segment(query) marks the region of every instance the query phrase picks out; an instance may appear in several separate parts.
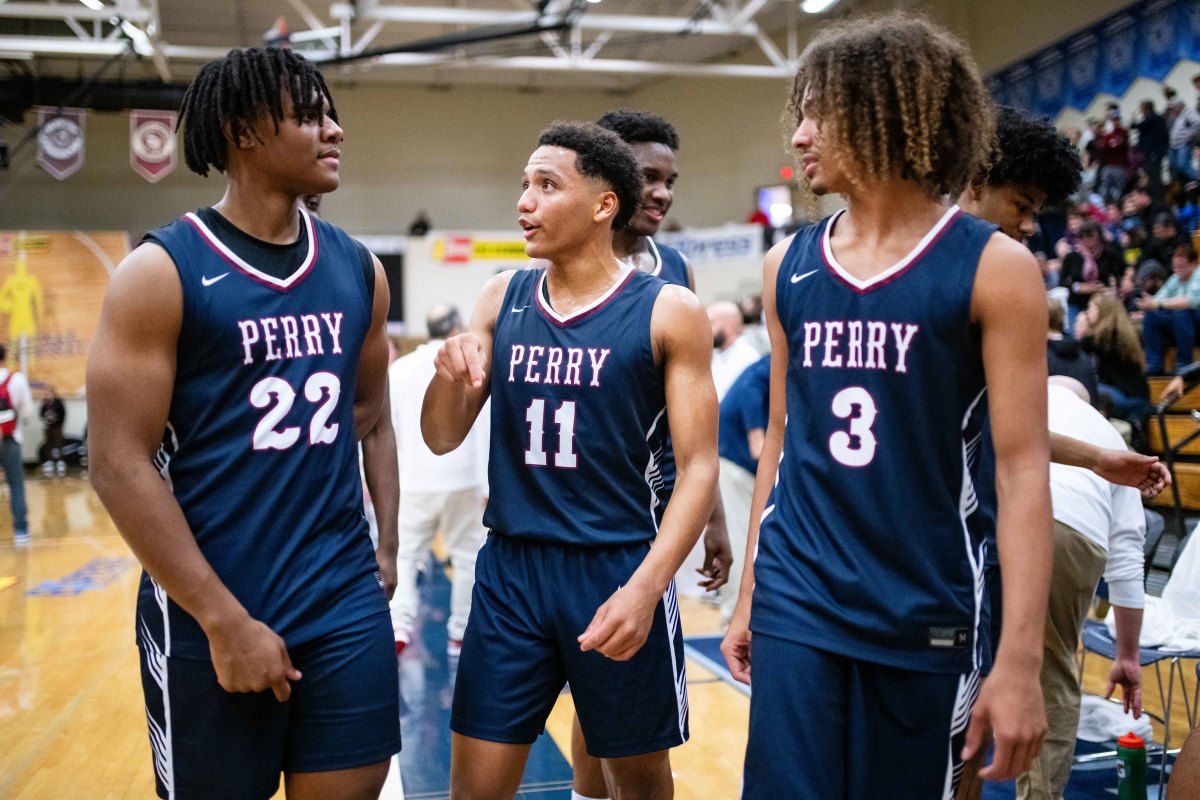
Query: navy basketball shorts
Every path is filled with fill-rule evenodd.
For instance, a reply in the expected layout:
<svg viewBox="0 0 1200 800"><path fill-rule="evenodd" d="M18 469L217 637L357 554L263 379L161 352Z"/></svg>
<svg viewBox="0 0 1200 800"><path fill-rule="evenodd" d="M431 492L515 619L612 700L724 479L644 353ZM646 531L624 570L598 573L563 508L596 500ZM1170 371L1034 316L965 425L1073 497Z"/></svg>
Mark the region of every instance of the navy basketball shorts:
<svg viewBox="0 0 1200 800"><path fill-rule="evenodd" d="M384 612L288 651L292 662L302 674L287 702L279 703L270 691L252 694L226 692L219 684L211 661L162 656L141 648L141 670L158 796L164 798L268 798L277 790L280 773L332 771L366 766L386 760L400 749L398 674L389 615Z"/></svg>
<svg viewBox="0 0 1200 800"><path fill-rule="evenodd" d="M819 798L823 800L860 800L865 797L898 800L952 800L962 769L961 754L971 710L979 692L979 673L961 675L916 672L853 659L756 632L751 643L752 694L742 800L778 800L782 798Z"/></svg>
<svg viewBox="0 0 1200 800"><path fill-rule="evenodd" d="M682 744L689 738L683 644L673 583L658 603L647 642L629 661L613 661L595 651L581 652L578 640L599 607L633 574L649 550L649 543L626 546L586 547L525 540L492 533L478 555L471 613L465 633L453 698L451 729L464 736L501 743L528 744L536 741L565 683L569 684L589 754L599 758L618 758L660 751Z"/></svg>
<svg viewBox="0 0 1200 800"><path fill-rule="evenodd" d="M985 583L983 604L981 608L979 632L981 647L981 674L985 677L989 674L998 648L1002 624L1003 599L1000 569L999 565L986 565L985 570Z"/></svg>

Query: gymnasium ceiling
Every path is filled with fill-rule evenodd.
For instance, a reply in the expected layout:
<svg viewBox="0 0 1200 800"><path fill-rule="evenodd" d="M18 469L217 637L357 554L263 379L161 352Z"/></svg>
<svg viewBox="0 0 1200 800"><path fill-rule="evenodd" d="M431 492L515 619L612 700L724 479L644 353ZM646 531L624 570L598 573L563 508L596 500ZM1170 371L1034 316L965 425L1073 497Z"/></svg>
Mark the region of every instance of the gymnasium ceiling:
<svg viewBox="0 0 1200 800"><path fill-rule="evenodd" d="M913 8L966 17L987 0L839 0L824 15L802 13L796 0L415 0L0 0L0 74L88 80L100 73L104 79L187 82L202 63L232 48L259 45L281 16L286 22L293 47L324 64L323 71L334 81L408 82L434 86L481 84L530 89L569 88L629 91L662 77L723 77L746 80L787 78L794 73L792 61L818 24L853 11ZM1038 0L1011 0L1006 5L1036 5ZM1091 6L1112 7L1113 0L1091 0Z"/></svg>

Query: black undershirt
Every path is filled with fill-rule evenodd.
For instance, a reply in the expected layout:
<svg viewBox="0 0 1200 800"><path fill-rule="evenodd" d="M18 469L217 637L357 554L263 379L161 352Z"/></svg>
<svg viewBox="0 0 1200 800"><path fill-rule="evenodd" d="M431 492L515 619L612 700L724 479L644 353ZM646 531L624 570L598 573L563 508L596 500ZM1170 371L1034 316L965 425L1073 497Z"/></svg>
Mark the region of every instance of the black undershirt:
<svg viewBox="0 0 1200 800"><path fill-rule="evenodd" d="M299 238L294 242L286 244L277 244L261 240L242 231L212 207L197 210L196 214L206 226L213 230L221 241L242 259L264 273L280 280L286 279L298 270L308 255L308 241L305 227L301 221ZM361 244L354 240L369 298L373 304L375 290L374 267L370 252Z"/></svg>

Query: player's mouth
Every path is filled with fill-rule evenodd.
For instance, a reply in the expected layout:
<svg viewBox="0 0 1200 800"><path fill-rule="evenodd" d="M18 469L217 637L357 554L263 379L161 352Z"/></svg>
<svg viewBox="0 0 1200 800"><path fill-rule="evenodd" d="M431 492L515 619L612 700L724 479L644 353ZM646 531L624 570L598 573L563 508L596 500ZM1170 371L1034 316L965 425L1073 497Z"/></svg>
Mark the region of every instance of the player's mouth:
<svg viewBox="0 0 1200 800"><path fill-rule="evenodd" d="M518 222L523 231L523 235L526 240L530 239L533 235L540 228L528 220L522 217Z"/></svg>
<svg viewBox="0 0 1200 800"><path fill-rule="evenodd" d="M340 150L336 149L330 149L320 153L318 157L319 160L336 167L340 165Z"/></svg>
<svg viewBox="0 0 1200 800"><path fill-rule="evenodd" d="M666 209L658 207L647 207L643 206L642 211L650 220L656 223L661 223L664 218L666 213Z"/></svg>
<svg viewBox="0 0 1200 800"><path fill-rule="evenodd" d="M819 162L818 157L812 154L805 154L801 159L801 160L806 178L811 178L816 169Z"/></svg>

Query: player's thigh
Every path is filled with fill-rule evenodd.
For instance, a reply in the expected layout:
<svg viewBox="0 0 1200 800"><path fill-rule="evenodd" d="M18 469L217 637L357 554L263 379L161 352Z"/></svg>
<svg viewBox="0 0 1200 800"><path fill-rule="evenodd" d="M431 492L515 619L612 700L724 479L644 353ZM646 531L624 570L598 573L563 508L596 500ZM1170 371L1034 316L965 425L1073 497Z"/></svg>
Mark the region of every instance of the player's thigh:
<svg viewBox="0 0 1200 800"><path fill-rule="evenodd" d="M685 662L674 584L670 585L654 611L649 635L640 649L627 661L614 661L594 650L582 653L576 638L585 630L597 610L621 585L625 584L644 558L648 545L597 549L568 554L568 560L579 560L567 567L573 579L562 581L561 600L558 613L560 641L572 695L589 754L602 758L620 758L657 752L680 745L689 738Z"/></svg>
<svg viewBox="0 0 1200 800"><path fill-rule="evenodd" d="M938 800L950 796L962 776L961 754L971 711L979 689L979 673L961 675L918 672L856 661L855 680L851 681L847 733L852 764L848 774L849 797L888 797L897 800Z"/></svg>
<svg viewBox="0 0 1200 800"><path fill-rule="evenodd" d="M286 800L377 800L388 773L391 761L389 759L377 763L352 769L320 772L297 772L288 774L285 779Z"/></svg>
<svg viewBox="0 0 1200 800"><path fill-rule="evenodd" d="M752 688L749 726L742 800L775 800L786 797L838 800L853 797L846 792L845 776L850 755L845 747L847 721L846 694L851 669L847 658L791 641L756 633L751 642Z"/></svg>
<svg viewBox="0 0 1200 800"><path fill-rule="evenodd" d="M288 736L289 704L278 703L270 691L252 694L227 692L219 686L211 661L169 658L140 647L142 681L158 797L191 798L268 798L277 790Z"/></svg>
<svg viewBox="0 0 1200 800"><path fill-rule="evenodd" d="M451 738L451 800L511 800L519 788L524 768L531 745L497 742L478 739L453 732Z"/></svg>
<svg viewBox="0 0 1200 800"><path fill-rule="evenodd" d="M399 707L399 682L390 620L387 614L378 614L290 651L293 663L303 676L293 684L289 740L284 771L291 773L331 772L378 765L400 750Z"/></svg>
<svg viewBox="0 0 1200 800"><path fill-rule="evenodd" d="M545 599L559 589L552 575L547 575L537 554L539 546L516 542L493 533L478 555L470 619L465 632L455 684L451 718L451 730L464 736L487 741L512 744L530 744L543 732L545 722L566 680L557 641L551 638L545 605Z"/></svg>

